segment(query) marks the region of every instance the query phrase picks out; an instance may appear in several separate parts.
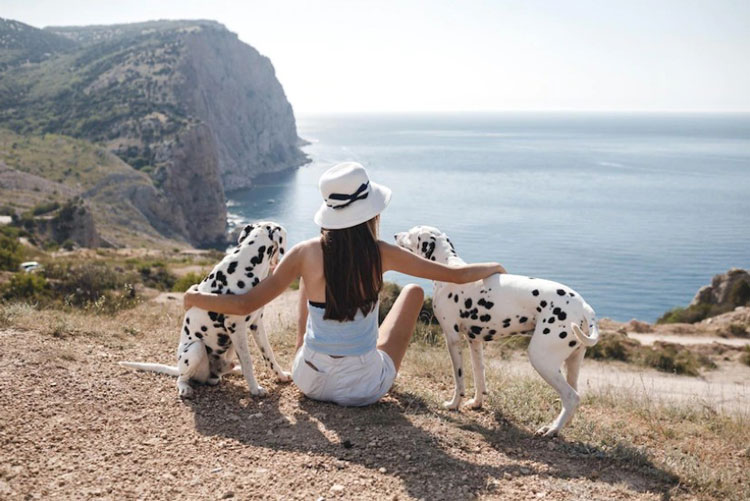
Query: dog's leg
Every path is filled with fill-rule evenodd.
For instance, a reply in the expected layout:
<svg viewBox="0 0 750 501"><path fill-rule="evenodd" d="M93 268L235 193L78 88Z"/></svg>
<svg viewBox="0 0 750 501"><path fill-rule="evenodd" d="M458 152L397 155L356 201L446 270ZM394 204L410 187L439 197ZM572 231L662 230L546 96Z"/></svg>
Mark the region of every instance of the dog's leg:
<svg viewBox="0 0 750 501"><path fill-rule="evenodd" d="M475 409L481 408L483 404L484 395L486 395L486 387L485 368L483 358L483 341L480 339L474 339L470 341L471 357L475 388L475 396L465 404L468 407Z"/></svg>
<svg viewBox="0 0 750 501"><path fill-rule="evenodd" d="M247 383L251 394L255 396L263 396L267 395L267 391L259 385L255 377L253 363L249 351L247 339L247 334L244 319L239 318L224 321L226 322L235 322L235 332L230 334L231 339L239 359L243 374Z"/></svg>
<svg viewBox="0 0 750 501"><path fill-rule="evenodd" d="M578 380L580 369L586 350L585 346L580 346L565 360L566 372L566 379L569 385L578 392Z"/></svg>
<svg viewBox="0 0 750 501"><path fill-rule="evenodd" d="M555 346L556 341L553 334L544 335L539 332L539 327L532 338L528 351L531 364L544 380L552 386L558 393L562 401L562 410L555 420L548 425L542 427L535 433L546 437L555 436L571 419L580 401L577 391L566 381L561 372L561 368L565 355L560 346Z"/></svg>
<svg viewBox="0 0 750 501"><path fill-rule="evenodd" d="M276 374L278 381L283 382L289 382L292 378L290 373L283 371L281 367L276 360L272 347L269 343L262 318L257 319L257 324L254 323L249 326L255 340L256 344L260 350L263 358L266 363Z"/></svg>
<svg viewBox="0 0 750 501"><path fill-rule="evenodd" d="M462 399L465 395L465 388L462 364L462 341L458 333L453 331L449 331L443 328L446 339L446 343L451 359L454 372L455 389L452 400L443 403L443 407L447 409L455 410L459 408Z"/></svg>
<svg viewBox="0 0 750 501"><path fill-rule="evenodd" d="M201 341L196 340L181 346L177 364L180 373L177 379L178 396L182 398L191 398L193 391L189 381L205 382L209 375L208 361L204 345Z"/></svg>

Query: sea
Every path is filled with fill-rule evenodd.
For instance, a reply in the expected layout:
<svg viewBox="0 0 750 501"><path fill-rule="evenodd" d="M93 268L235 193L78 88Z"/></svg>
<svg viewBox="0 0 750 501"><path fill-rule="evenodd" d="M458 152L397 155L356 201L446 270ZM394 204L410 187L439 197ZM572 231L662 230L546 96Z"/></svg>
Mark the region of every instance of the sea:
<svg viewBox="0 0 750 501"><path fill-rule="evenodd" d="M299 169L257 177L252 188L228 193L230 227L252 220L274 220L286 226L290 245L320 234L311 217L322 201L316 185L322 172L340 161L358 161L368 169L371 179L393 189L392 201L381 217L381 238L392 242L394 233L419 225L433 225L449 235L459 255L467 262L498 261L511 273L559 281L578 291L601 316L623 321L633 318L651 322L673 307L687 305L700 287L732 267L750 268L750 114L622 113L559 113L331 114L298 116L298 134L310 144L303 148L312 161ZM431 292L432 282L391 272L385 278L400 284L418 282Z"/></svg>

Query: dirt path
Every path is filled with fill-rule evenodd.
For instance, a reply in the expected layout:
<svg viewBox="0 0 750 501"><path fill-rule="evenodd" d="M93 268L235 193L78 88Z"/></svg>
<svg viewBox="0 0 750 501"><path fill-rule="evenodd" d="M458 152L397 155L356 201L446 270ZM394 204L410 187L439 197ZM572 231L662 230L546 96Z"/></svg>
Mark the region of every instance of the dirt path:
<svg viewBox="0 0 750 501"><path fill-rule="evenodd" d="M639 333L629 332L628 337L637 340L644 345L651 345L658 341L688 345L697 345L718 343L737 347L750 346L750 338L727 338L716 336L690 336L675 334L649 333Z"/></svg>
<svg viewBox="0 0 750 501"><path fill-rule="evenodd" d="M586 359L581 370L579 380L579 388L582 394L621 391L629 395L637 395L641 398L659 401L704 404L714 408L750 416L750 367L735 364L720 364L717 369L706 372L700 377L674 375L623 363L607 362ZM514 375L535 376L535 372L524 354L516 354L509 360L494 360L489 362L495 367Z"/></svg>

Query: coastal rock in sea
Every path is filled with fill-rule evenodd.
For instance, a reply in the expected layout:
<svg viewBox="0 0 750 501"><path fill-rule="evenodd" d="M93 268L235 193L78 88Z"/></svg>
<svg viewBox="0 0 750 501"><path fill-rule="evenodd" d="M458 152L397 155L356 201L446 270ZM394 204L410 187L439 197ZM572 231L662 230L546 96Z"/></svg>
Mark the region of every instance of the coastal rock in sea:
<svg viewBox="0 0 750 501"><path fill-rule="evenodd" d="M690 304L690 306L709 305L727 306L735 307L750 304L750 273L746 270L736 268L732 268L727 273L715 275L712 280L711 284L701 287Z"/></svg>
<svg viewBox="0 0 750 501"><path fill-rule="evenodd" d="M307 159L301 151L293 112L269 60L215 21L157 21L121 25L78 27L49 27L41 30L14 21L0 19L0 59L5 65L0 76L0 125L25 135L55 133L84 139L103 145L136 170L150 177L157 195L137 180L122 191L162 235L200 246L223 245L226 228L225 190L250 186L254 175L297 167Z"/></svg>

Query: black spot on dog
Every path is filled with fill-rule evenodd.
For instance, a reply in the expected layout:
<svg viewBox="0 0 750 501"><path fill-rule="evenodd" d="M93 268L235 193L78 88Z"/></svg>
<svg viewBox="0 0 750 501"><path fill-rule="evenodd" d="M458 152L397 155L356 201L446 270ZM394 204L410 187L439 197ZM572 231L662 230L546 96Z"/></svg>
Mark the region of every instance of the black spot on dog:
<svg viewBox="0 0 750 501"><path fill-rule="evenodd" d="M459 329L457 324L454 324L453 328L455 332L459 332Z"/></svg>
<svg viewBox="0 0 750 501"><path fill-rule="evenodd" d="M543 300L543 301L540 302L540 306L543 308L547 306L547 302Z"/></svg>
<svg viewBox="0 0 750 501"><path fill-rule="evenodd" d="M258 252L257 256L253 256L250 261L253 266L254 266L258 265L263 262L263 260L266 250L266 246L263 245L258 248Z"/></svg>
<svg viewBox="0 0 750 501"><path fill-rule="evenodd" d="M497 331L495 329L491 329L490 331L489 329L489 334L494 335L495 335Z"/></svg>
<svg viewBox="0 0 750 501"><path fill-rule="evenodd" d="M191 318L187 317L185 319L186 324L190 325L188 324L190 324L190 319Z"/></svg>
<svg viewBox="0 0 750 501"><path fill-rule="evenodd" d="M559 289L556 291L558 295L562 296L565 295L565 291L563 289Z"/></svg>
<svg viewBox="0 0 750 501"><path fill-rule="evenodd" d="M567 336L567 332L565 331L563 331L559 333L559 337L562 339L566 338Z"/></svg>
<svg viewBox="0 0 750 501"><path fill-rule="evenodd" d="M189 360L187 358L184 360L184 364L187 366L189 366Z"/></svg>
<svg viewBox="0 0 750 501"><path fill-rule="evenodd" d="M245 317L245 322L249 321L251 317L250 315L249 315Z"/></svg>
<svg viewBox="0 0 750 501"><path fill-rule="evenodd" d="M453 294L452 292L449 292L448 297L449 299L452 298Z"/></svg>
<svg viewBox="0 0 750 501"><path fill-rule="evenodd" d="M536 308L537 312L541 312L542 311L541 307L538 307Z"/></svg>
<svg viewBox="0 0 750 501"><path fill-rule="evenodd" d="M479 317L480 321L485 322L487 322L491 320L491 316L488 314L486 314Z"/></svg>
<svg viewBox="0 0 750 501"><path fill-rule="evenodd" d="M571 292L569 294L570 297L575 297L575 294Z"/></svg>
<svg viewBox="0 0 750 501"><path fill-rule="evenodd" d="M519 322L521 323L525 323L528 319L527 317L523 316L521 318L520 316Z"/></svg>
<svg viewBox="0 0 750 501"><path fill-rule="evenodd" d="M548 322L550 323L554 323L555 321L555 317L551 316L553 317L549 317Z"/></svg>
<svg viewBox="0 0 750 501"><path fill-rule="evenodd" d="M470 329L472 333L476 334L480 334L482 330L482 327L480 326L471 326Z"/></svg>
<svg viewBox="0 0 750 501"><path fill-rule="evenodd" d="M205 347L207 354L209 354L210 355L213 351L214 350L210 347L206 345Z"/></svg>
<svg viewBox="0 0 750 501"><path fill-rule="evenodd" d="M258 277L254 278L253 283L252 281L252 286L254 287L261 281L257 278Z"/></svg>
<svg viewBox="0 0 750 501"><path fill-rule="evenodd" d="M533 296L537 296L539 295L539 291L540 290L536 289L532 291Z"/></svg>
<svg viewBox="0 0 750 501"><path fill-rule="evenodd" d="M207 330L207 326L201 326L201 331L206 332Z"/></svg>
<svg viewBox="0 0 750 501"><path fill-rule="evenodd" d="M184 326L184 331L188 336L190 333L189 328L186 326Z"/></svg>
<svg viewBox="0 0 750 501"><path fill-rule="evenodd" d="M459 299L458 295L457 293L454 297L454 302L457 303L458 303Z"/></svg>
<svg viewBox="0 0 750 501"><path fill-rule="evenodd" d="M243 288L245 287L245 283L241 280L237 282L237 287L242 289Z"/></svg>
<svg viewBox="0 0 750 501"><path fill-rule="evenodd" d="M545 333L545 335L550 333L550 329L548 328L544 328L542 332L544 335Z"/></svg>
<svg viewBox="0 0 750 501"><path fill-rule="evenodd" d="M195 332L195 336L200 339L202 339L203 335L201 332Z"/></svg>
<svg viewBox="0 0 750 501"><path fill-rule="evenodd" d="M567 318L567 314L563 311L561 311L558 315L559 320L562 321L566 319Z"/></svg>
<svg viewBox="0 0 750 501"><path fill-rule="evenodd" d="M487 334L483 337L484 341L492 341L493 337L491 334Z"/></svg>
<svg viewBox="0 0 750 501"><path fill-rule="evenodd" d="M225 334L218 334L218 338L217 341L220 347L221 346L225 346L232 343L229 336Z"/></svg>
<svg viewBox="0 0 750 501"><path fill-rule="evenodd" d="M462 369L460 368L458 368L457 374L458 372L458 377L462 377Z"/></svg>
<svg viewBox="0 0 750 501"><path fill-rule="evenodd" d="M575 340L573 340L569 342L569 347L575 347L577 343Z"/></svg>
<svg viewBox="0 0 750 501"><path fill-rule="evenodd" d="M255 324L251 324L250 327L251 330L257 330L258 326Z"/></svg>
<svg viewBox="0 0 750 501"><path fill-rule="evenodd" d="M234 261L230 262L227 269L227 273L229 274L233 274L235 271L238 265L238 263L237 261Z"/></svg>
<svg viewBox="0 0 750 501"><path fill-rule="evenodd" d="M491 309L494 305L494 303L490 301L486 301L484 298L480 298L480 299L477 303L477 304L486 308L487 309Z"/></svg>
<svg viewBox="0 0 750 501"><path fill-rule="evenodd" d="M464 304L467 309L471 308L472 304L472 300L471 298L467 298Z"/></svg>

